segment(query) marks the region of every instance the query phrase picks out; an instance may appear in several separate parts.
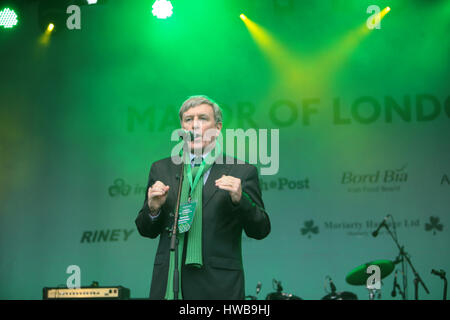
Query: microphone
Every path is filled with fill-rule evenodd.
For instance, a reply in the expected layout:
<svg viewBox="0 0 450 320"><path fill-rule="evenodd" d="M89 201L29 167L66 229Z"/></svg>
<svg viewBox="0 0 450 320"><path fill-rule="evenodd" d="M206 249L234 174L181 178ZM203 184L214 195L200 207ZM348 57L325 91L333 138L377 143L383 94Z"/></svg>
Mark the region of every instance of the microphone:
<svg viewBox="0 0 450 320"><path fill-rule="evenodd" d="M262 283L260 281L257 283L256 290L256 294L259 294L260 291L262 286Z"/></svg>
<svg viewBox="0 0 450 320"><path fill-rule="evenodd" d="M433 269L432 269L431 273L438 276L442 278L445 277L446 272L443 270L442 269L438 271Z"/></svg>
<svg viewBox="0 0 450 320"><path fill-rule="evenodd" d="M379 225L377 229L376 230L372 232L372 236L374 237L378 237L377 236L379 232L382 227L386 226L386 222L387 218L391 215L388 214Z"/></svg>
<svg viewBox="0 0 450 320"><path fill-rule="evenodd" d="M273 279L273 284L276 285L277 288L276 289L278 293L282 292L283 289L281 285L281 282L276 280L277 279Z"/></svg>
<svg viewBox="0 0 450 320"><path fill-rule="evenodd" d="M194 140L194 134L193 132L188 130L180 129L178 132L180 139L190 141Z"/></svg>
<svg viewBox="0 0 450 320"><path fill-rule="evenodd" d="M328 277L329 279L329 283L331 291L332 294L336 293L336 287L331 278L332 277Z"/></svg>
<svg viewBox="0 0 450 320"><path fill-rule="evenodd" d="M394 297L395 297L397 293L396 290L398 284L397 283L397 271L396 269L395 274L393 286L393 289L391 293L391 296Z"/></svg>

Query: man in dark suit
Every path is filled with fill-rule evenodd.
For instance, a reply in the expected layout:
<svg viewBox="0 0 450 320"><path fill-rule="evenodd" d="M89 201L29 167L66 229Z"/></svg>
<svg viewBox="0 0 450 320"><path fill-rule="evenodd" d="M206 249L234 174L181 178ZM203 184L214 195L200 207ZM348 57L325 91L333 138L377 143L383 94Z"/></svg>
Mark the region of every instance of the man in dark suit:
<svg viewBox="0 0 450 320"><path fill-rule="evenodd" d="M216 158L211 159L211 155L217 146L216 139L222 127L222 115L217 103L204 96L194 96L184 102L179 113L182 128L193 133L193 140L188 142L190 153L184 169L181 205L191 203L191 199L197 197L198 206L195 207L190 229L186 232L178 235L180 240L179 248L180 292L178 298L192 300L215 299L245 299L245 290L241 243L243 230L250 238L263 239L270 233L270 222L261 197L257 170L254 166L216 152ZM178 187L180 183L181 164L172 157L154 162L151 167L144 204L135 221L139 232L144 237L155 238L159 236L159 243L155 259L150 294L150 299L173 299L173 257L170 251L170 230L173 224L173 214L176 208ZM195 174L190 174L190 170L195 170L201 162L197 184L193 183ZM206 134L212 130L218 134ZM211 165L204 165L209 160Z"/></svg>

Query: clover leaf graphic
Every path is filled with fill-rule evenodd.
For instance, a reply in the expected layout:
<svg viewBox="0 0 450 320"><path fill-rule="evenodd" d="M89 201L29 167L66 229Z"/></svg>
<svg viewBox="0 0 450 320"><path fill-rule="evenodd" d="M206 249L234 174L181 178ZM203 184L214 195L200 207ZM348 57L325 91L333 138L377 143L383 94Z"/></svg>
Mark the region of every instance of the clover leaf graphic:
<svg viewBox="0 0 450 320"><path fill-rule="evenodd" d="M440 222L439 224L440 219L441 218L437 217L430 216L430 223L426 223L425 226L425 230L428 231L433 231L433 235L436 235L436 229L437 231L441 231L443 230L443 226Z"/></svg>
<svg viewBox="0 0 450 320"><path fill-rule="evenodd" d="M314 226L314 222L313 220L309 220L304 222L304 228L300 228L302 229L300 230L302 235L308 235L308 238L311 238L311 234L318 234L319 230L318 226Z"/></svg>

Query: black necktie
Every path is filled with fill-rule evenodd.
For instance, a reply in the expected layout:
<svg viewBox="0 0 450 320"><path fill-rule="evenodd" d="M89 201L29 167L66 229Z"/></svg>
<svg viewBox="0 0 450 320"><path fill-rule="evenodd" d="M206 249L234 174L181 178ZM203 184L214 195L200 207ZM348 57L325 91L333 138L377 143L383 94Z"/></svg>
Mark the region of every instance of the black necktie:
<svg viewBox="0 0 450 320"><path fill-rule="evenodd" d="M194 166L192 169L192 175L194 179L196 176L200 166L203 160L203 158L201 157L195 157L197 158L193 158L192 162Z"/></svg>

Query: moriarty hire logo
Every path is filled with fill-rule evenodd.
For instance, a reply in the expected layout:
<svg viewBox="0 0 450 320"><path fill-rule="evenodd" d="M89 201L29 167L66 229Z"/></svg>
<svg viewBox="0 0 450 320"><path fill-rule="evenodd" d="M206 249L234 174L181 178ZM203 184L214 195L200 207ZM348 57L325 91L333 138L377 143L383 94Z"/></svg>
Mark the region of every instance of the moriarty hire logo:
<svg viewBox="0 0 450 320"><path fill-rule="evenodd" d="M371 236L372 232L378 227L378 223L372 219L368 219L365 221L338 221L330 220L318 223L311 219L312 220L305 220L299 230L301 235L310 239L314 236L319 234L320 228L327 233L330 232L342 232L349 236ZM428 219L424 221L420 218L411 218L401 219L395 222L395 229L405 229L409 230L423 228L428 233L435 235L444 230L444 226L441 222L439 217L431 216ZM388 222L387 224L389 228L393 227L392 223ZM382 234L387 234L386 230L379 233Z"/></svg>

